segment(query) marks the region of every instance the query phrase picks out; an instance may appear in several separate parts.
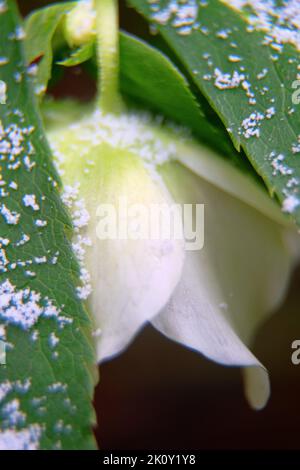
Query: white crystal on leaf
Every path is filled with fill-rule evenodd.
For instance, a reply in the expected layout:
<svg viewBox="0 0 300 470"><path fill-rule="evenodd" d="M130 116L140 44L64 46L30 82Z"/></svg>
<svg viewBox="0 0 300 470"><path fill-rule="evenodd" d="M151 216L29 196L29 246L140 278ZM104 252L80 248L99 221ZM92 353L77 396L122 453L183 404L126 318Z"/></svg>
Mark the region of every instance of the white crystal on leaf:
<svg viewBox="0 0 300 470"><path fill-rule="evenodd" d="M66 188L74 187L84 201L90 217L82 235L90 237L91 243L83 257L90 275L92 292L88 300L94 317L99 361L115 355L125 348L144 323L149 321L164 334L222 364L245 367L245 386L247 399L254 408L263 408L270 392L268 373L248 348L258 327L279 304L284 295L292 268L300 252L298 236L278 207L257 184L227 162L180 133L160 127L145 115L125 114L118 116L103 115L98 111L72 124L66 114L66 126L55 126L55 108L48 115L48 135ZM115 205L124 196L130 204L161 204L184 203L205 205L205 241L203 250L184 252L182 240L99 240L96 235L97 225L97 209L107 203ZM75 117L72 105L70 116Z"/></svg>
<svg viewBox="0 0 300 470"><path fill-rule="evenodd" d="M7 96L7 85L5 81L0 80L0 104L6 104Z"/></svg>

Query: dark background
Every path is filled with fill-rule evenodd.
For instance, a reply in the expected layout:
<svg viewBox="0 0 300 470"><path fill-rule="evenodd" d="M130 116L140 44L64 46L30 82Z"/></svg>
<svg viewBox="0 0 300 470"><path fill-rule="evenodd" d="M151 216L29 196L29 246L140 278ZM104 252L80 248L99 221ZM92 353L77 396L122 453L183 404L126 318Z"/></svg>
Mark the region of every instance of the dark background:
<svg viewBox="0 0 300 470"><path fill-rule="evenodd" d="M300 367L291 363L291 343L296 339L300 339L300 268L293 277L287 298L283 306L259 332L253 350L262 363L269 369L272 383L272 396L265 410L258 412L250 410L243 396L241 376L238 369L220 366L166 339L150 327L145 328L126 352L101 367L101 381L96 389L95 398L99 426L96 433L101 449L268 449L300 449ZM73 68L56 90L57 96L74 94L87 99L94 94L94 86L79 68ZM124 29L145 34L145 26L133 10L127 10L122 1L121 10L121 23ZM34 7L54 2L22 0L18 2L24 14Z"/></svg>

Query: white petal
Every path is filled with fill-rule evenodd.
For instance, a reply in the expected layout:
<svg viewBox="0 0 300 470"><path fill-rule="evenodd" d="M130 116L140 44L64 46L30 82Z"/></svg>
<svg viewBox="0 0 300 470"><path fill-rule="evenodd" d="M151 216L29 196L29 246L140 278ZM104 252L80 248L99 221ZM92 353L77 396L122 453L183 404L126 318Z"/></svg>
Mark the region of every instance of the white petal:
<svg viewBox="0 0 300 470"><path fill-rule="evenodd" d="M164 238L151 239L149 234L149 238L133 240L129 238L124 240L116 239L99 240L94 236L87 263L92 279L93 288L90 300L91 308L95 318L96 326L100 328L102 333L97 342L97 350L98 360L105 359L120 352L130 343L133 337L144 324L148 320L154 316L165 306L178 282L181 276L184 258L183 241ZM103 181L96 192L100 196L94 201L100 204L112 203L117 207L119 201L124 198L128 207L138 204L148 208L152 203L156 207L163 203L169 209L172 201L164 191L148 174L141 163L137 160L127 168L126 163L119 176L113 175L112 181ZM90 207L91 221L94 220L96 207ZM91 222L89 229L90 236L96 233ZM128 154L126 159L130 161Z"/></svg>
<svg viewBox="0 0 300 470"><path fill-rule="evenodd" d="M204 248L200 251L191 251L187 252L181 281L166 309L152 321L153 325L167 336L202 353L209 358L222 364L262 368L257 374L253 368L246 376L247 396L251 404L258 408L262 407L267 399L269 386L267 373L247 347L257 326L281 301L285 292L291 268L291 256L283 238L284 228L251 207L197 176L179 164L166 164L162 170L163 177L175 200L182 203L205 203L205 233Z"/></svg>

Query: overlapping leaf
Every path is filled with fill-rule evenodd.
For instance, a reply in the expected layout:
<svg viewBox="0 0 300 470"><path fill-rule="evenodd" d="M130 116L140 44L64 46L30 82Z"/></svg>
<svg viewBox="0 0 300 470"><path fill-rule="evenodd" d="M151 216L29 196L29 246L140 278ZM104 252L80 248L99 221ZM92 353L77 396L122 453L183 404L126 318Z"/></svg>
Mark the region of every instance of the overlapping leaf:
<svg viewBox="0 0 300 470"><path fill-rule="evenodd" d="M244 170L249 171L245 164L241 162L223 128L210 123L190 89L187 80L166 55L137 38L122 31L120 35L120 84L122 92L144 106L190 128L201 140L229 157ZM95 45L92 41L80 47L67 51L59 34L59 41L54 40L55 32L59 30L63 17L70 9L74 2L53 5L35 11L26 19L26 30L27 34L26 43L27 59L29 63L33 62L42 57L38 65L38 73L35 81L37 89L46 89L50 76L49 70L53 57L53 49L59 42L65 57L57 62L68 67L77 65L95 57ZM96 72L96 65L93 70Z"/></svg>
<svg viewBox="0 0 300 470"><path fill-rule="evenodd" d="M168 44L175 52L195 83L221 118L237 148L243 148L256 171L264 180L271 194L275 194L283 206L284 210L292 215L295 221L300 225L300 162L299 158L300 146L300 105L293 101L295 81L299 72L298 66L299 62L299 35L296 8L292 8L292 2L269 2L263 9L262 2L240 2L213 0L202 1L198 0L176 1L163 0L154 3L146 0L130 0L130 4L152 22ZM258 9L261 4L261 11L232 9L232 5L247 5Z"/></svg>

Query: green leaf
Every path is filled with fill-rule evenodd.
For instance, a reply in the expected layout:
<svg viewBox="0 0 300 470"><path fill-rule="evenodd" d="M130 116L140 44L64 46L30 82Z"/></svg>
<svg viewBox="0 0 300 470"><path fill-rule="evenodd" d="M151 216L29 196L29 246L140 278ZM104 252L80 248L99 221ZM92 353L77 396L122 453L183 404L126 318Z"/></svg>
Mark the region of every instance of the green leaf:
<svg viewBox="0 0 300 470"><path fill-rule="evenodd" d="M251 405L259 410L266 405L270 392L268 373L247 347L251 345L255 332L260 324L278 307L284 297L294 263L293 257L289 252L289 245L286 239L288 230L270 218L259 212L254 204L252 207L207 181L200 175L175 162L164 164L161 170L162 176L175 201L182 204L205 204L205 240L203 249L194 251L186 251L182 275L169 303L151 322L157 329L171 339L175 340L217 362L225 365L246 367L246 395ZM254 187L253 195L257 195L265 205L273 203L267 195L262 194ZM232 173L230 178L233 184L241 185L243 177ZM227 177L230 173L231 166L222 178L229 183ZM217 168L217 175L222 176L222 166ZM202 155L198 159L201 172ZM288 234L296 238L296 231ZM207 157L204 149L203 158Z"/></svg>
<svg viewBox="0 0 300 470"><path fill-rule="evenodd" d="M58 46L61 40L60 36L56 37L56 44L54 44L54 37L63 18L68 11L74 6L74 2L66 3L57 4L34 11L27 19L25 24L26 38L25 45L28 64L40 59L39 65L37 69L37 74L35 77L35 90L37 95L43 94L46 90L48 82L51 77L51 70L53 58L53 48Z"/></svg>
<svg viewBox="0 0 300 470"><path fill-rule="evenodd" d="M283 206L284 210L292 215L293 219L300 225L300 161L298 157L300 132L299 105L292 103L293 83L297 77L297 69L299 61L299 51L294 44L279 44L284 41L295 42L299 34L296 25L296 12L288 11L291 1L281 6L266 6L265 23L260 19L263 31L247 22L254 16L244 14L228 6L229 0L223 2L216 0L203 1L193 0L183 3L164 0L154 4L144 0L130 0L131 4L150 21L154 23L158 31L173 50L200 90L218 114L226 127L237 149L243 148L254 168L265 182L271 194L275 194Z"/></svg>
<svg viewBox="0 0 300 470"><path fill-rule="evenodd" d="M36 109L30 82L26 74L21 27L15 1L7 0L7 10L0 14L0 57L6 57L5 64L0 67L0 78L6 85L6 104L0 104L0 157L1 161L0 194L0 328L1 338L6 341L6 365L0 365L0 448L81 449L96 448L90 426L95 422L91 402L95 377L94 365L95 361L91 338L91 322L77 295L76 289L79 284L79 269L66 236L71 234L71 224L60 200L58 190L59 182L50 158L50 153Z"/></svg>

